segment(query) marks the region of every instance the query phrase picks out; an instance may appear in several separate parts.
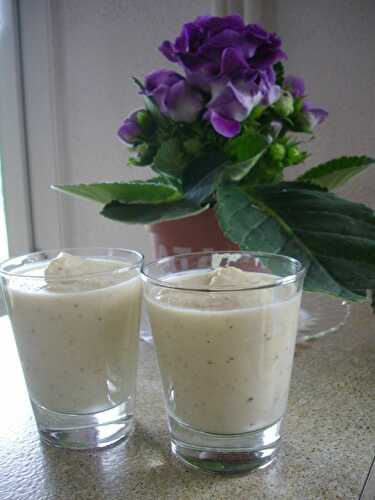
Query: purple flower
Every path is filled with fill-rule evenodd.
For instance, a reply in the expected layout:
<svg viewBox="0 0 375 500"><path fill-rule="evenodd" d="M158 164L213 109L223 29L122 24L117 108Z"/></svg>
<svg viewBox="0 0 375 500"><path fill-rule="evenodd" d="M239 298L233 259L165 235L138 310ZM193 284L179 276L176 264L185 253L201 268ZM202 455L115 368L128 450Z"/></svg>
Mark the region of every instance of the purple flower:
<svg viewBox="0 0 375 500"><path fill-rule="evenodd" d="M288 90L290 90L291 94L295 97L304 97L305 95L305 87L304 80L301 78L293 76L289 76L285 78L285 85Z"/></svg>
<svg viewBox="0 0 375 500"><path fill-rule="evenodd" d="M314 107L309 101L304 101L301 110L307 118L309 123L309 127L312 129L318 125L323 122L328 115L327 111L321 108ZM288 76L285 80L285 84L286 88L290 91L294 98L304 98L306 94L305 93L305 87L304 80L301 78L293 76Z"/></svg>
<svg viewBox="0 0 375 500"><path fill-rule="evenodd" d="M209 90L212 80L225 76L231 78L240 78L244 79L251 78L256 70L268 70L278 61L287 57L281 49L281 40L273 33L268 33L256 24L245 25L241 17L237 15L223 17L215 17L207 16L199 17L194 21L184 25L180 34L174 42L166 41L160 46L160 51L172 62L177 62L184 68L188 81L200 86L204 90Z"/></svg>
<svg viewBox="0 0 375 500"><path fill-rule="evenodd" d="M287 57L281 49L281 39L273 33L269 33L256 24L245 25L241 17L237 15L221 17L202 16L184 25L180 34L174 42L164 41L159 50L172 62L178 63L185 71L187 82L194 86L198 87L210 97L205 115L217 132L227 137L232 137L240 132L240 123L248 117L254 106L260 103L267 105L274 103L280 97L281 89L275 82L274 63Z"/></svg>
<svg viewBox="0 0 375 500"><path fill-rule="evenodd" d="M137 119L137 115L140 110L136 110L129 117L125 119L118 131L118 137L123 141L130 144L137 142L141 134L141 130Z"/></svg>
<svg viewBox="0 0 375 500"><path fill-rule="evenodd" d="M205 118L208 119L216 131L220 134L226 137L232 137L236 135L240 132L240 122L246 119L253 107L262 102L263 96L256 84L250 85L243 81L236 84L228 82L221 91L217 93L208 104L208 110L205 115Z"/></svg>
<svg viewBox="0 0 375 500"><path fill-rule="evenodd" d="M182 76L170 70L162 69L153 72L146 77L145 82L145 93L154 99L162 113L168 116L175 121L182 122L193 122L203 107L204 103L203 97L200 91L189 85Z"/></svg>
<svg viewBox="0 0 375 500"><path fill-rule="evenodd" d="M318 125L324 121L328 115L327 111L321 108L313 107L313 106L309 101L305 101L303 105L302 110L304 112L308 119L311 129L313 129Z"/></svg>

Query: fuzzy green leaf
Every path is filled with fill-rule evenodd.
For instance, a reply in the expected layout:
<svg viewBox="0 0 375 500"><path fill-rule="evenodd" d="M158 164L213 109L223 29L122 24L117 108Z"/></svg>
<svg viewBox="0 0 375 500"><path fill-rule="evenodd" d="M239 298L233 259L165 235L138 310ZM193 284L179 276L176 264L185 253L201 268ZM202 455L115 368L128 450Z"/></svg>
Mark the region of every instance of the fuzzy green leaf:
<svg viewBox="0 0 375 500"><path fill-rule="evenodd" d="M311 182L325 188L332 189L336 188L344 184L352 177L362 172L370 165L375 163L375 159L367 156L354 156L350 157L343 157L329 161L323 164L321 164L309 170L298 178L299 181L307 182Z"/></svg>
<svg viewBox="0 0 375 500"><path fill-rule="evenodd" d="M114 183L100 183L56 186L52 186L56 190L88 199L103 204L107 204L113 201L128 203L164 203L178 200L183 196L177 185L173 184L169 178L165 176L161 176L145 181L118 182Z"/></svg>
<svg viewBox="0 0 375 500"><path fill-rule="evenodd" d="M254 132L251 132L241 135L230 140L227 144L225 150L229 157L234 163L241 162L251 161L255 157L261 153L268 147L268 143L266 138L262 135Z"/></svg>
<svg viewBox="0 0 375 500"><path fill-rule="evenodd" d="M225 177L236 182L242 180L259 161L266 151L269 145L265 137L259 134L252 132L239 136L229 142L226 148L226 151L232 161L225 169Z"/></svg>
<svg viewBox="0 0 375 500"><path fill-rule="evenodd" d="M364 205L353 203L338 197L317 186L302 183L286 182L275 185L259 185L245 191L235 184L221 184L218 189L216 211L220 225L226 237L240 245L241 249L273 252L292 256L301 261L307 269L305 288L310 291L327 293L351 300L359 300L363 299L367 289L375 289L375 213Z"/></svg>
<svg viewBox="0 0 375 500"><path fill-rule="evenodd" d="M212 194L214 190L216 182L224 167L227 160L227 157L218 151L208 151L200 156L193 159L187 166L184 171L182 179L183 189L186 194L187 198L192 198L197 201L202 202Z"/></svg>
<svg viewBox="0 0 375 500"><path fill-rule="evenodd" d="M133 224L150 224L163 221L178 219L189 216L198 214L206 210L209 206L201 206L186 200L176 201L176 202L157 204L125 204L117 202L113 202L105 206L101 213L105 217L113 220Z"/></svg>
<svg viewBox="0 0 375 500"><path fill-rule="evenodd" d="M104 216L111 219L134 224L139 223L146 224L150 224L162 221L177 219L200 213L209 207L207 201L216 188L216 183L222 172L223 166L219 166L209 171L205 175L194 182L186 183L184 187L184 198L174 202L155 204L149 203L129 204L114 202L105 206L102 212ZM180 181L171 177L167 177L172 185L175 185L180 194Z"/></svg>
<svg viewBox="0 0 375 500"><path fill-rule="evenodd" d="M153 166L156 171L170 175L176 176L180 176L185 168L187 159L185 154L179 142L176 138L172 138L162 143L154 158Z"/></svg>
<svg viewBox="0 0 375 500"><path fill-rule="evenodd" d="M262 150L262 151L254 156L248 160L232 164L227 167L225 173L226 177L233 181L239 181L243 179L257 163L262 156L266 150Z"/></svg>

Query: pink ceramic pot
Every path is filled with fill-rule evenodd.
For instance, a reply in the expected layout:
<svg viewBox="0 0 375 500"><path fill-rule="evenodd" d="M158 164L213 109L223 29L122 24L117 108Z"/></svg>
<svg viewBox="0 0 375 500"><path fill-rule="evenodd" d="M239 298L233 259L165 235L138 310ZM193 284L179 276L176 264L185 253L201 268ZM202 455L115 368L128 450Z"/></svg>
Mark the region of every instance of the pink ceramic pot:
<svg viewBox="0 0 375 500"><path fill-rule="evenodd" d="M154 224L149 226L152 242L153 257L156 259L169 255L185 253L205 251L238 250L238 246L225 238L219 226L213 210L209 209L198 215L187 217L182 219L163 222Z"/></svg>

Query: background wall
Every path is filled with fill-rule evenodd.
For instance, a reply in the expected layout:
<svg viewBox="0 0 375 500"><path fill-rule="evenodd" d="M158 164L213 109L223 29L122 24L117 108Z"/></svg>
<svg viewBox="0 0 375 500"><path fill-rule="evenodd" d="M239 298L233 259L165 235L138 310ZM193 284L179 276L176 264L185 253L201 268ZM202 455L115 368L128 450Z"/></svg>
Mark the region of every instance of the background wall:
<svg viewBox="0 0 375 500"><path fill-rule="evenodd" d="M124 225L108 221L99 216L99 205L60 195L48 189L51 182L72 183L147 177L147 170L126 168L126 148L116 138L116 130L122 119L142 102L129 76L141 76L166 63L156 48L164 39L175 37L182 23L198 15L210 12L212 8L228 8L228 3L199 0L66 0L20 0L20 19L25 89L26 118L35 243L36 247L95 245L108 245L137 248L149 255L148 238L144 228ZM245 1L244 11L248 16L252 13L270 29L276 31L283 37L286 50L289 54L288 71L305 76L312 101L330 110L329 120L321 127L318 138L311 147L316 163L341 154L375 154L375 59L372 52L375 47L375 1L331 0L300 1L296 0L270 0L259 2ZM375 168L356 180L344 191L356 200L362 200L375 206L374 194ZM231 2L236 7L241 9L241 2Z"/></svg>
<svg viewBox="0 0 375 500"><path fill-rule="evenodd" d="M362 0L358 2L350 0L317 0L311 1L283 0L267 0L263 10L264 20L269 29L276 31L282 36L285 49L289 56L286 66L291 73L304 76L307 86L307 91L313 102L328 110L330 115L317 132L317 137L310 147L313 157L308 160L307 165L313 165L340 155L366 154L375 157L375 59L373 55L375 47L375 2L371 0ZM375 208L375 166L340 190L347 196L356 201L366 202Z"/></svg>

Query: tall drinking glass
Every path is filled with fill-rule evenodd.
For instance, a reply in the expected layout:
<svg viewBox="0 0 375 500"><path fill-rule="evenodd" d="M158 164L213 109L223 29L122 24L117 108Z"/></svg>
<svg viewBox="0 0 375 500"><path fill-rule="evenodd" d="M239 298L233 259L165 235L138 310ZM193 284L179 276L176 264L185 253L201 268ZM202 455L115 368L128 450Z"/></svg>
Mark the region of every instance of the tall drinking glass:
<svg viewBox="0 0 375 500"><path fill-rule="evenodd" d="M135 391L142 282L140 272L143 261L142 255L134 251L118 249L92 248L88 249L67 249L58 258L59 251L44 251L8 260L0 266L0 275L20 359L39 432L43 440L55 446L80 449L106 446L128 436L132 426L135 403Z"/></svg>
<svg viewBox="0 0 375 500"><path fill-rule="evenodd" d="M207 252L168 257L145 266L143 272L145 299L155 344L163 385L173 453L187 464L207 470L230 473L237 473L265 466L273 460L279 447L281 422L286 411L293 360L304 271L302 265L294 259L274 254L242 252Z"/></svg>

